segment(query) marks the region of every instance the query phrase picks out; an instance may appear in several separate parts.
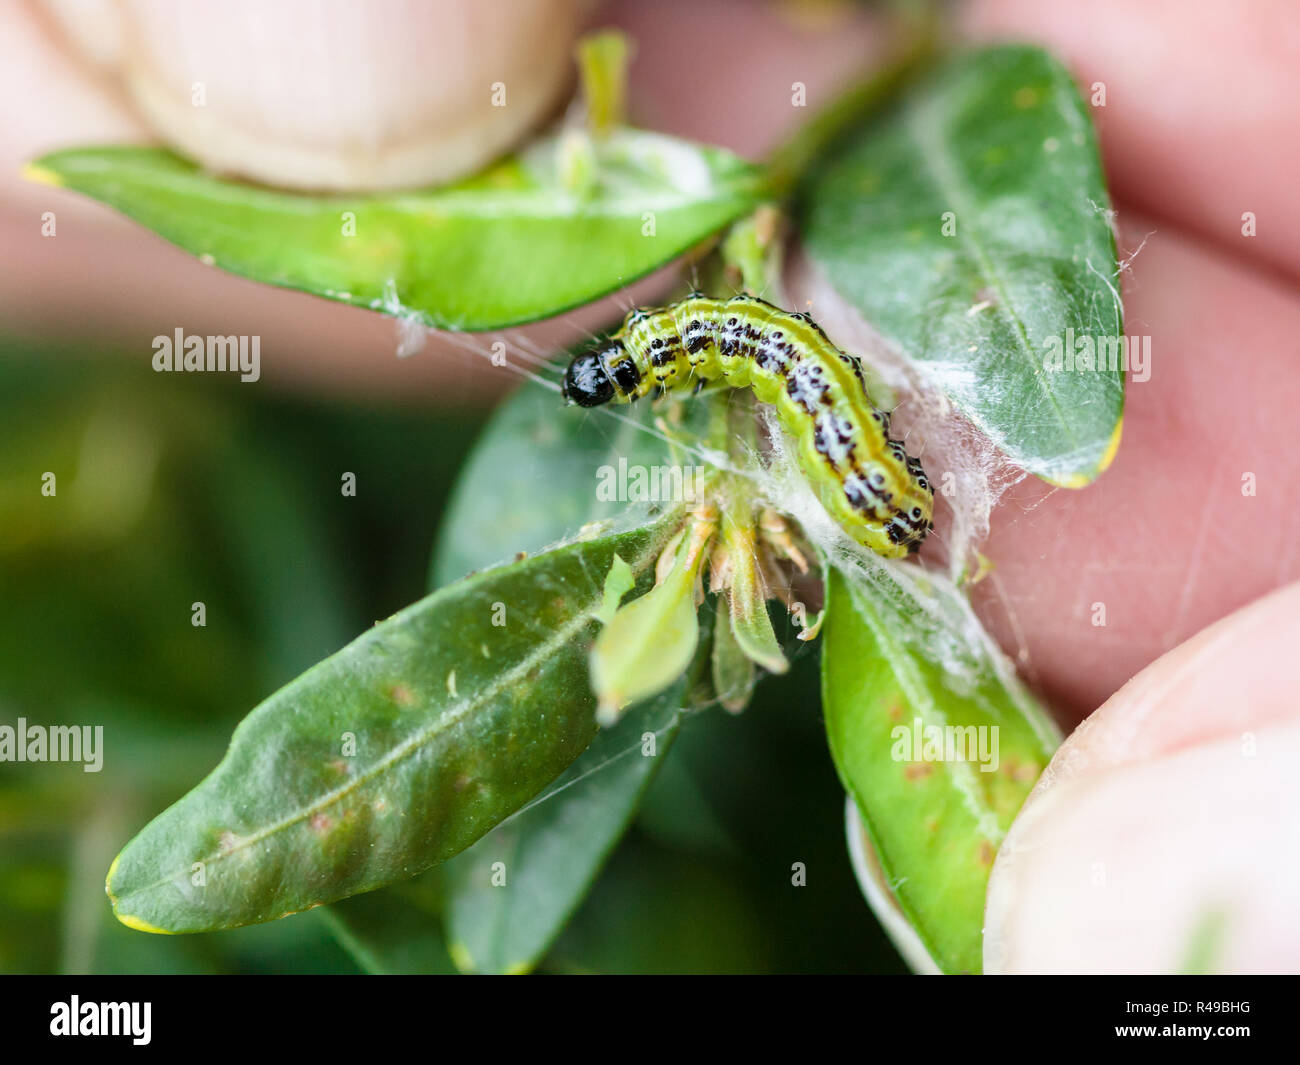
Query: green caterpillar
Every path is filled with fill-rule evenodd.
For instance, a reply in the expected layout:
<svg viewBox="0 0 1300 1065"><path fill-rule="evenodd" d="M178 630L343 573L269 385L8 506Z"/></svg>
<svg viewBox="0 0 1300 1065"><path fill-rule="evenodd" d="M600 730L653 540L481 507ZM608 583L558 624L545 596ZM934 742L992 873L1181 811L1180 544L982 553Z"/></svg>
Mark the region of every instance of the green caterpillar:
<svg viewBox="0 0 1300 1065"><path fill-rule="evenodd" d="M889 558L916 552L932 525L934 490L918 459L908 457L902 444L889 437L890 415L874 408L867 397L860 361L836 348L808 315L786 312L756 297L741 295L725 301L694 295L667 308L631 311L620 330L603 346L575 357L564 374L563 393L568 402L589 408L612 401L626 404L644 396L720 382L735 388L751 388L759 401L776 407L782 426L796 439L798 462L834 518L858 542Z"/></svg>

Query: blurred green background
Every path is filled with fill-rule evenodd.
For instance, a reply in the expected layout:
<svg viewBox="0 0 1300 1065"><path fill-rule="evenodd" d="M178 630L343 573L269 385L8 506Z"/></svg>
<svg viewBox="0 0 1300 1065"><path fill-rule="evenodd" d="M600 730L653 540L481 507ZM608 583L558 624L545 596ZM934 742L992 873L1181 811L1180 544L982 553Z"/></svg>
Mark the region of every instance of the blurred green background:
<svg viewBox="0 0 1300 1065"><path fill-rule="evenodd" d="M274 689L425 591L431 545L455 476L488 412L328 404L200 375L154 374L144 358L78 357L65 349L0 340L0 723L103 725L103 771L86 774L81 765L0 763L0 972L359 972L362 967L333 934L337 926L322 910L235 932L173 937L133 932L113 920L102 886L111 859L136 831L215 767L238 720ZM712 709L689 719L633 829L542 966L543 971L660 972L904 972L857 890L843 840L843 794L828 758L817 699L816 650L809 647L788 676L763 682L752 707L737 718ZM41 496L41 476L57 473L58 496ZM343 472L357 474L356 498L340 494ZM794 861L807 866L807 887L790 884ZM191 625L191 605L205 603L206 627Z"/></svg>

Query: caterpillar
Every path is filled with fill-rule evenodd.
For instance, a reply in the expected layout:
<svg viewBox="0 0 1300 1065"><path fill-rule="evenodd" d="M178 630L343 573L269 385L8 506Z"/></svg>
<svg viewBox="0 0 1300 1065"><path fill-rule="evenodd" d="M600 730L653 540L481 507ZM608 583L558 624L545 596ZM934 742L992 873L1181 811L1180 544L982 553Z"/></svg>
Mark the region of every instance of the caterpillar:
<svg viewBox="0 0 1300 1065"><path fill-rule="evenodd" d="M717 382L736 388L750 388L759 402L775 406L781 425L796 441L796 459L833 517L856 541L889 558L916 553L932 525L934 489L917 458L909 457L901 443L890 438L890 414L874 408L868 399L860 360L837 349L808 315L784 311L757 297L741 295L724 301L694 294L670 307L630 311L621 329L602 345L575 356L565 372L562 391L566 402L590 408L610 402L629 403L654 391L656 395Z"/></svg>

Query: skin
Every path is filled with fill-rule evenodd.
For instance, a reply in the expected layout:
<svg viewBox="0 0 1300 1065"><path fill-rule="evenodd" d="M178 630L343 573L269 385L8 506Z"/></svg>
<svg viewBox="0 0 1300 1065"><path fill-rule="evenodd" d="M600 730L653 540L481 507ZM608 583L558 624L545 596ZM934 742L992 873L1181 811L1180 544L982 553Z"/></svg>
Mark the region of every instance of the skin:
<svg viewBox="0 0 1300 1065"><path fill-rule="evenodd" d="M1300 483L1294 436L1300 381L1295 335L1300 323L1300 209L1288 187L1298 157L1300 41L1284 5L1266 2L1232 8L1212 3L1043 5L990 1L967 11L967 28L977 37L1026 36L1063 54L1084 84L1105 80L1110 96L1101 124L1103 150L1128 242L1153 232L1124 285L1130 330L1153 336L1152 380L1130 388L1126 438L1113 468L1085 494L1055 493L1037 510L1026 509L1048 494L1031 484L1004 501L988 546L1043 686L1080 714L1107 700L1063 746L999 853L991 882L986 924L986 967L992 971L1167 971L1187 967L1196 941L1208 942L1201 965L1213 971L1296 971L1300 966L1295 757L1300 754L1300 705L1293 675L1300 618L1300 516L1291 500ZM1112 619L1104 631L1086 626L1085 603L1105 600ZM1240 233L1244 210L1268 220L1254 239ZM1265 488L1243 498L1242 475L1249 470ZM1114 536L1117 513L1130 535Z"/></svg>
<svg viewBox="0 0 1300 1065"><path fill-rule="evenodd" d="M1095 109L1125 250L1136 253L1123 280L1129 331L1152 336L1152 379L1130 387L1124 440L1114 465L1095 486L1074 493L1024 481L1001 500L984 550L996 569L977 592L982 616L1069 727L1092 715L1065 743L997 857L985 930L990 971L1103 970L1167 971L1185 965L1196 938L1212 941L1205 965L1224 972L1300 968L1295 899L1300 711L1293 673L1300 629L1300 461L1293 436L1300 396L1300 204L1293 192L1300 161L1300 35L1283 0L1228 6L1208 0L1051 4L989 0L961 8L961 30L972 38L1038 40L1064 57L1084 87L1104 81L1108 105ZM94 336L148 345L158 305L189 330L262 333L270 387L457 400L501 387L485 366L432 341L421 360L375 357L395 347L392 324L372 315L249 284L208 270L99 209L61 196L59 241L42 241L32 220L58 193L21 188L0 178L0 234L15 251L0 278L0 309L14 329L49 334L93 326ZM752 3L614 4L599 20L624 25L638 41L630 94L640 123L760 156L809 113L791 107L790 84L805 82L810 110L828 99L837 83L881 53L881 34L870 13L815 7L796 16ZM38 109L7 108L0 140L7 175L18 160L63 143L139 138L149 133L111 84L53 40L29 6L2 5L0 50L29 60L0 66L0 92L43 101ZM567 343L612 315L610 304L526 331L539 344ZM621 295L620 307L653 302L664 283L653 279ZM1244 211L1256 215L1257 236L1242 236ZM1106 626L1092 625L1095 602L1106 604ZM268 85L265 111L287 105ZM1255 496L1241 494L1244 474L1255 474ZM437 70L437 40L428 41L429 70Z"/></svg>

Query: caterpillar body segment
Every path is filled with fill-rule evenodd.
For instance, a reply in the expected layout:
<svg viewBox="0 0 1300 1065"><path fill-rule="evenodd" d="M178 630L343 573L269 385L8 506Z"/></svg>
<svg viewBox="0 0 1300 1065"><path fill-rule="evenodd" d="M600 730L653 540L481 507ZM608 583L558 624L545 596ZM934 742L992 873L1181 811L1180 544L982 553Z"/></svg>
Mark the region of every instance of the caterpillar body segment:
<svg viewBox="0 0 1300 1065"><path fill-rule="evenodd" d="M786 312L756 297L741 295L725 301L694 295L670 307L630 312L621 330L602 346L577 356L567 369L563 390L567 401L586 407L633 401L645 395L690 389L717 382L731 387L752 389L758 401L775 407L781 424L795 442L798 462L830 513L854 539L887 557L901 557L916 551L932 526L934 489L917 459L908 457L901 443L889 438L890 416L870 405L859 360L837 349L807 315Z"/></svg>

